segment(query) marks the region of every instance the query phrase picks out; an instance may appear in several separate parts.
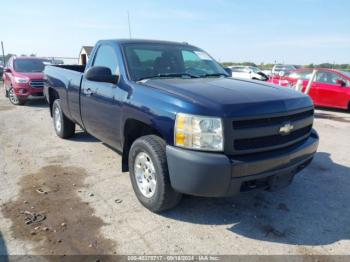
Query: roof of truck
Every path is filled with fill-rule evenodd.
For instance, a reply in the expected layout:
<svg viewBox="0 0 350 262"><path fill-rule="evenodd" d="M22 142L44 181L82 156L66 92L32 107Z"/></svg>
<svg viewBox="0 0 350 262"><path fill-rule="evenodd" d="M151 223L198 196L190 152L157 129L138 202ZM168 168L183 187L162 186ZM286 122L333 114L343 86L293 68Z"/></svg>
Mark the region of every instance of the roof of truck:
<svg viewBox="0 0 350 262"><path fill-rule="evenodd" d="M122 44L130 44L147 43L164 44L169 44L186 45L190 45L186 42L181 42L169 41L159 40L141 39L110 39L108 40L101 40L101 42L104 41L113 41Z"/></svg>

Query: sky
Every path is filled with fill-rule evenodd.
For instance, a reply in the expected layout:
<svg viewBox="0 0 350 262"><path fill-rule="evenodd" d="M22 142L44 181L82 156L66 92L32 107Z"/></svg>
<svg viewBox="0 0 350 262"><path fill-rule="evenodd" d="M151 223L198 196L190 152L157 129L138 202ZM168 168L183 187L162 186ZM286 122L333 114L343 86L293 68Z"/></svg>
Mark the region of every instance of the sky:
<svg viewBox="0 0 350 262"><path fill-rule="evenodd" d="M129 38L128 15L129 11L132 38L167 40L190 43L204 49L220 62L232 61L236 62L251 61L257 63L275 63L303 64L328 62L332 63L350 63L350 1L346 0L247 0L143 0L101 0L97 1L89 0L45 0L12 0L3 2L0 8L0 15L2 22L0 29L0 40L4 41L5 53L26 54L34 53L38 56L77 57L82 45L93 45L101 39Z"/></svg>

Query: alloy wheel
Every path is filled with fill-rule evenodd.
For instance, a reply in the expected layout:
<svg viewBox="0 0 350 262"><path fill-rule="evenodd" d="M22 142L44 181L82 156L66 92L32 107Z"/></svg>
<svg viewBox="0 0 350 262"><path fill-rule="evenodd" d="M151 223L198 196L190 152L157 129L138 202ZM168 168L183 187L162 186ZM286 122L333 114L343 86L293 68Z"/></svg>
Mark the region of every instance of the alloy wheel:
<svg viewBox="0 0 350 262"><path fill-rule="evenodd" d="M136 157L134 165L134 173L137 185L139 189L143 196L147 198L151 198L154 195L156 188L157 183L156 178L156 173L154 165L150 157L147 153L143 152L140 152Z"/></svg>

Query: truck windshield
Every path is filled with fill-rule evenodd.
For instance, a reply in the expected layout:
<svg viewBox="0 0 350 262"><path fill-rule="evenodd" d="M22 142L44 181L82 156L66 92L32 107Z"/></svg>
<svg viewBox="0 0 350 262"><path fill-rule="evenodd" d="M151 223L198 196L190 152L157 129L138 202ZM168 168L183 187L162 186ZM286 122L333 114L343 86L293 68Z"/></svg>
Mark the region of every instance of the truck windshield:
<svg viewBox="0 0 350 262"><path fill-rule="evenodd" d="M137 81L148 78L165 77L178 77L187 78L210 77L228 76L225 70L205 52L190 46L170 44L164 44L144 43L140 44L126 44L123 49L126 58L129 75L132 80Z"/></svg>
<svg viewBox="0 0 350 262"><path fill-rule="evenodd" d="M28 73L39 72L43 72L45 68L45 60L35 59L18 59L14 61L14 70L17 72Z"/></svg>

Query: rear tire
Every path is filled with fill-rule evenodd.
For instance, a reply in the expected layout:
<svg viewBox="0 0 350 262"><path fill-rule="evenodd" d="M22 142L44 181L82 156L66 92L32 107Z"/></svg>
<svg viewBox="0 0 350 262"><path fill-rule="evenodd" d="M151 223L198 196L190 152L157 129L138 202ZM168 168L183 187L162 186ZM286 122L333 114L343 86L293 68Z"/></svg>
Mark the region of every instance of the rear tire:
<svg viewBox="0 0 350 262"><path fill-rule="evenodd" d="M141 204L151 211L157 213L173 208L180 202L182 195L172 189L169 176L165 150L166 144L160 137L153 135L149 135L138 138L132 145L129 154L129 161L130 177L133 188L136 195Z"/></svg>
<svg viewBox="0 0 350 262"><path fill-rule="evenodd" d="M53 104L52 110L54 127L56 134L63 139L68 138L74 135L75 131L75 123L73 122L65 116L61 108L60 103L60 99L56 99Z"/></svg>
<svg viewBox="0 0 350 262"><path fill-rule="evenodd" d="M12 87L10 87L9 91L7 93L9 100L13 105L24 105L26 101L26 99L21 98L16 95L15 92L14 88Z"/></svg>

